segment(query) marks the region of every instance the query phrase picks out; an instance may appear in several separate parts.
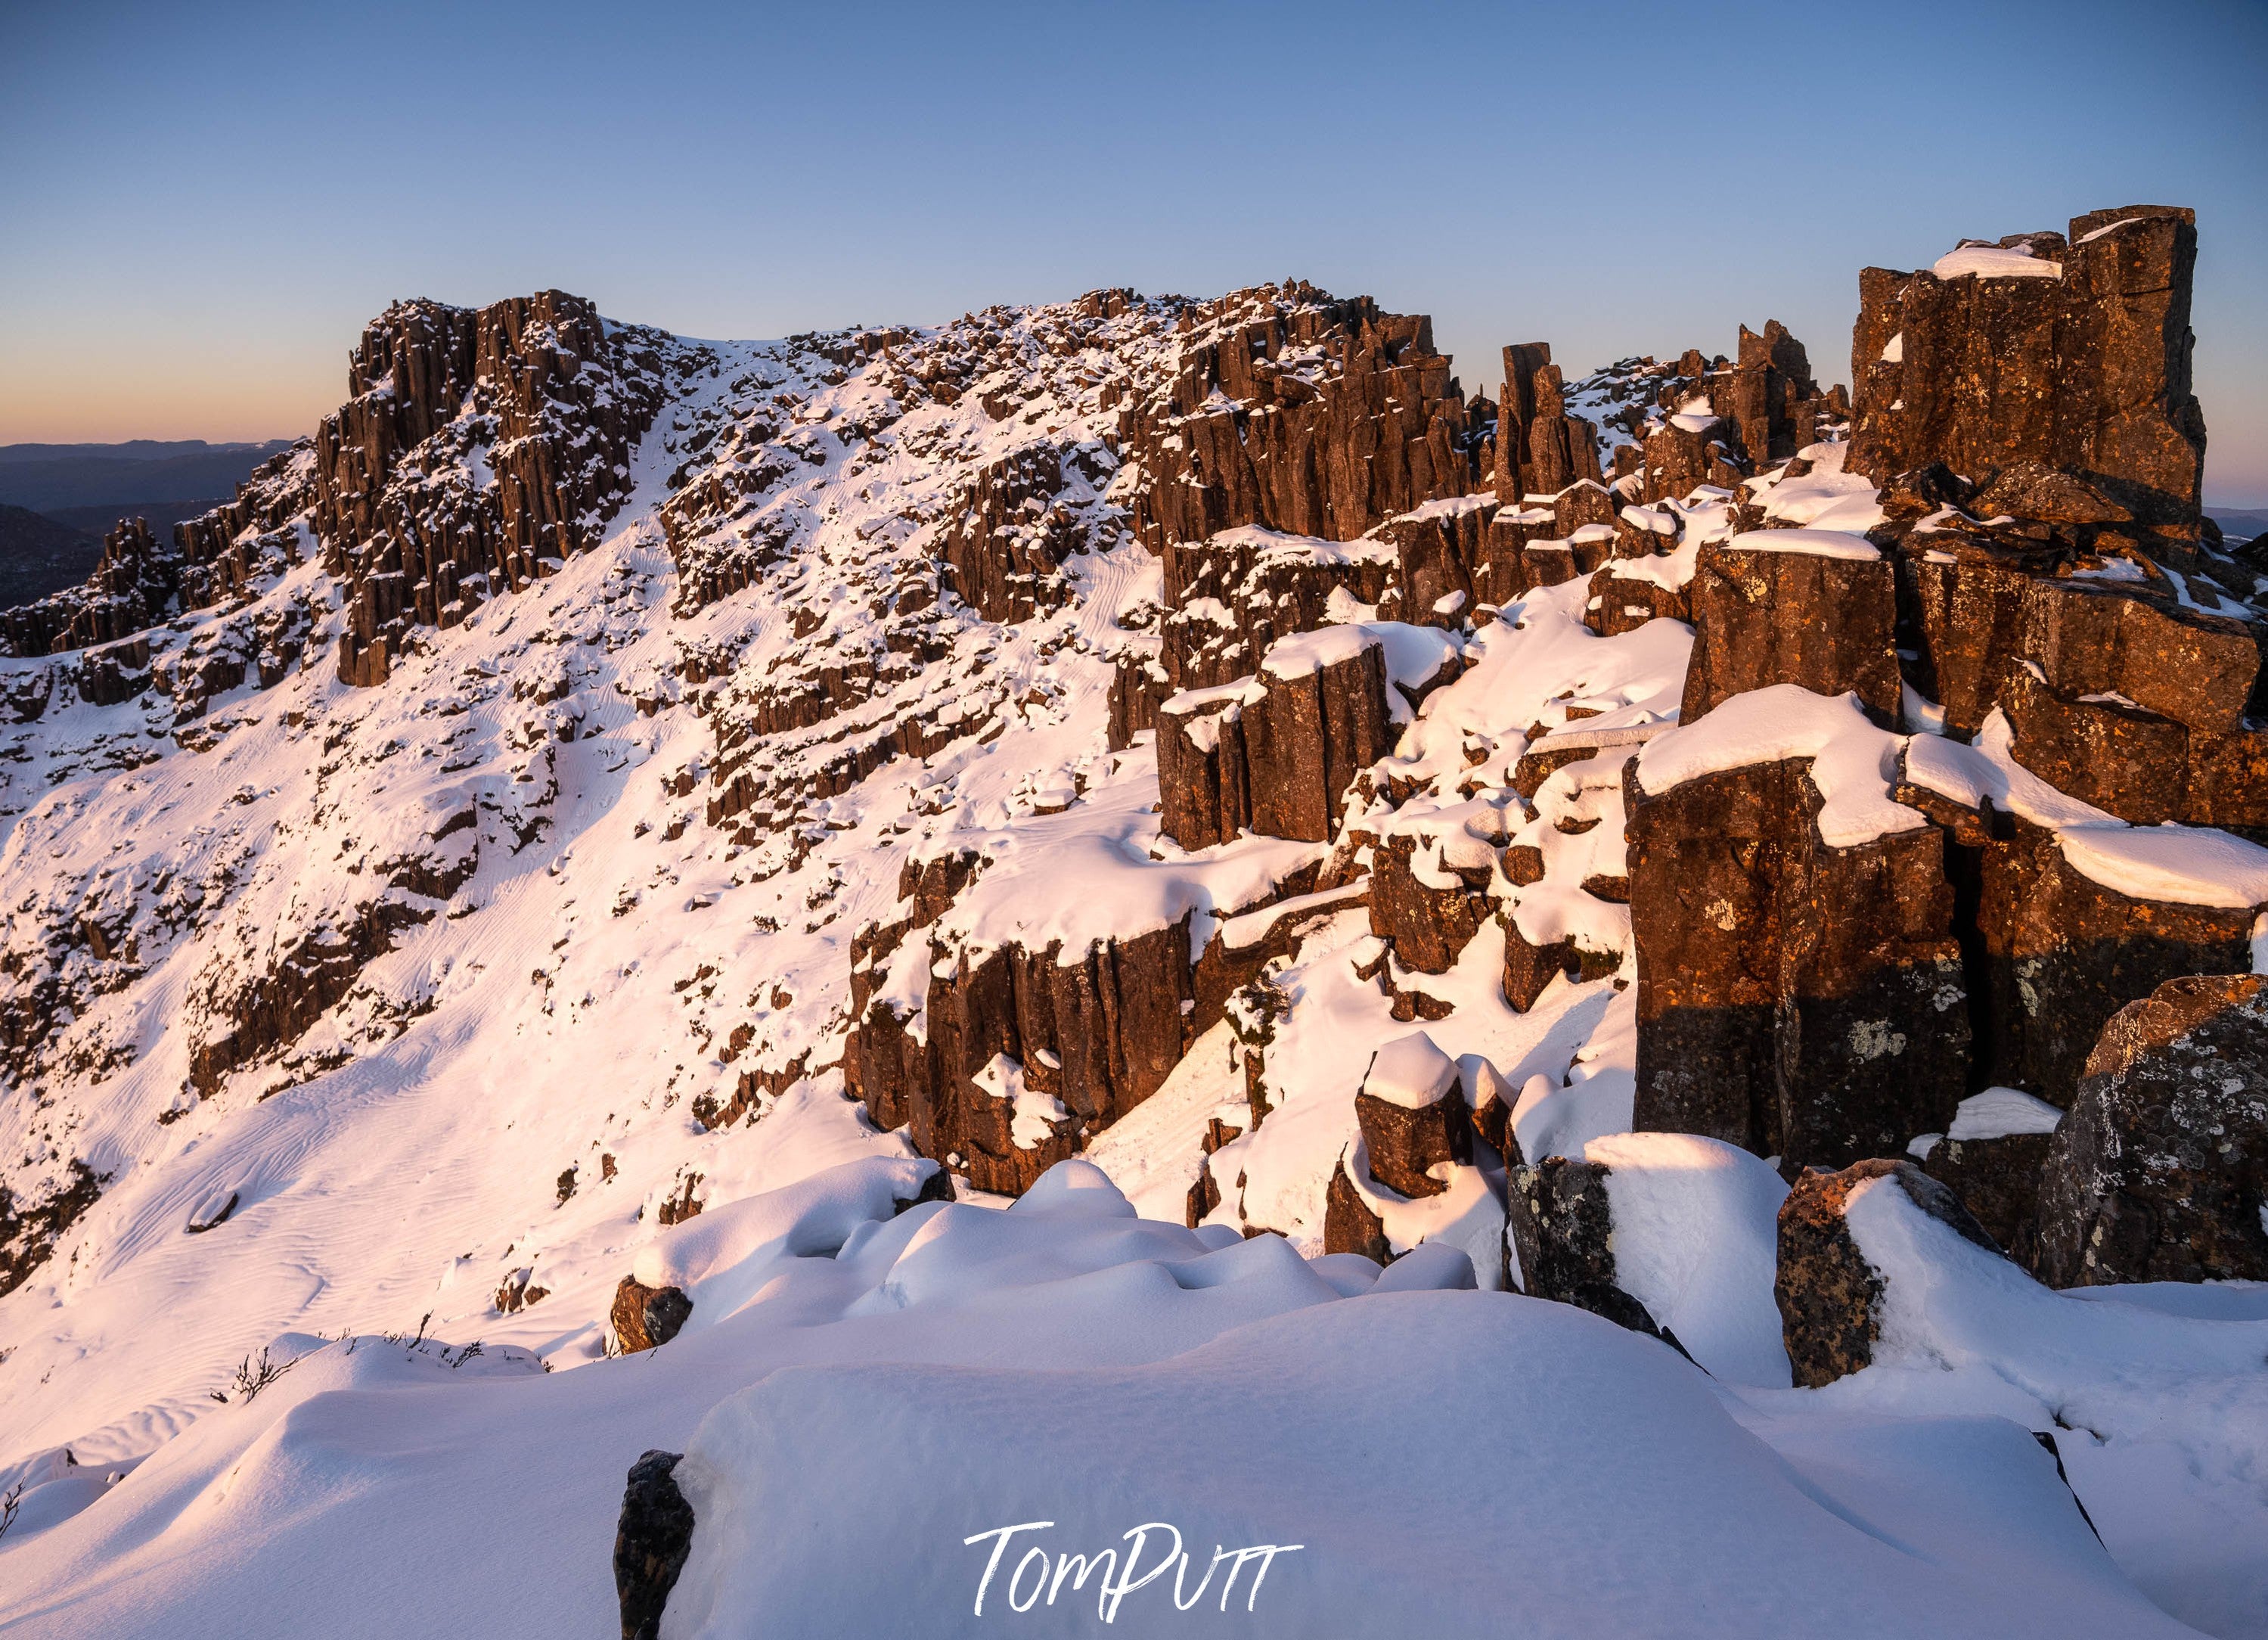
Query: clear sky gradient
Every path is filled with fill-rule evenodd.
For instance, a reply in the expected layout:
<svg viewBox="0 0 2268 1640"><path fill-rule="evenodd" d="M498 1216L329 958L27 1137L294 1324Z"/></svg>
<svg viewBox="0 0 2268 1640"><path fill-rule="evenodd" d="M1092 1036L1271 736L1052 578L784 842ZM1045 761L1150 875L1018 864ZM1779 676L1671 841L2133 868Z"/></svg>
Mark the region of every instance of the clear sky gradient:
<svg viewBox="0 0 2268 1640"><path fill-rule="evenodd" d="M1432 315L1469 390L1492 382L1503 342L1544 338L1574 371L1629 353L1732 350L1738 324L1778 317L1806 341L1822 380L1845 380L1859 268L1923 266L1962 237L2055 226L2091 208L2157 202L2195 206L2202 240L2194 318L2213 502L2268 506L2268 5L2260 2L1712 5L1697 4L1048 5L147 4L0 0L0 442L296 435L343 395L345 354L366 319L399 295L475 304L552 284L593 297L607 314L700 336L761 336L857 322L937 321L990 303L1057 300L1108 284L1201 295L1288 275Z"/></svg>

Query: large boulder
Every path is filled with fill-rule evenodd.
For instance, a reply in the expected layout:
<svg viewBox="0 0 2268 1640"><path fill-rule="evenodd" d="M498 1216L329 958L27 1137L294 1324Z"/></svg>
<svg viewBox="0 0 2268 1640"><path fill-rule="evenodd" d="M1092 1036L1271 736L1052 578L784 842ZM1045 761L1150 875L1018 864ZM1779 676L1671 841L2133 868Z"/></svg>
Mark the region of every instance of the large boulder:
<svg viewBox="0 0 2268 1640"><path fill-rule="evenodd" d="M649 1287L639 1282L634 1276L625 1276L618 1285L610 1311L610 1321L618 1349L624 1356L656 1348L675 1338L690 1315L694 1306L685 1292L674 1286Z"/></svg>
<svg viewBox="0 0 2268 1640"><path fill-rule="evenodd" d="M1625 776L1631 911L1638 973L1636 1124L1640 1129L1702 1134L1783 1159L1786 1170L1898 1154L1917 1132L1942 1131L1967 1074L1969 1034L1961 948L1954 931L1956 896L1947 872L1944 833L1913 814L1889 813L1883 830L1831 845L1819 829L1824 805L1810 756L1784 755L1717 768L1716 762L1776 749L1742 732L1749 717L1781 736L1777 750L1828 756L1841 736L1874 735L1852 706L1786 690L1748 698L1714 723L1726 742L1721 756L1692 728L1653 741Z"/></svg>
<svg viewBox="0 0 2268 1640"><path fill-rule="evenodd" d="M2268 1279L2268 977L2248 975L2176 978L2117 1012L2102 1030L2044 1164L2039 1210L2038 1272L2051 1286L2078 1286L2125 1282Z"/></svg>

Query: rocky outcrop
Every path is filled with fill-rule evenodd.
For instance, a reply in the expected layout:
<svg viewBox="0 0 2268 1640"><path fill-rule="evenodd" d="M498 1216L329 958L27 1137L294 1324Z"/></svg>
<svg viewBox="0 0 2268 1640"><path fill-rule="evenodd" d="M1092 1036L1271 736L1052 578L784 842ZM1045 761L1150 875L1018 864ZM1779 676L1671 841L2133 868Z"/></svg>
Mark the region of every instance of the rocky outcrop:
<svg viewBox="0 0 2268 1640"><path fill-rule="evenodd" d="M1385 646L1377 635L1357 628L1336 628L1313 634L1314 642L1278 646L1251 681L1174 696L1159 708L1159 759L1162 831L1185 849L1206 848L1248 830L1263 835L1321 842L1336 837L1343 816L1341 801L1358 772L1389 751L1398 733L1388 704Z"/></svg>
<svg viewBox="0 0 2268 1640"><path fill-rule="evenodd" d="M1487 887L1496 874L1496 848L1460 825L1439 831L1394 831L1374 845L1369 909L1372 932L1390 943L1395 958L1406 968L1426 974L1447 974L1491 914Z"/></svg>
<svg viewBox="0 0 2268 1640"><path fill-rule="evenodd" d="M521 587L586 547L630 490L630 455L663 401L670 343L658 332L608 325L587 301L555 290L470 310L425 300L394 304L368 327L350 361L350 402L319 425L314 448L313 515L329 569L347 583L349 620L338 653L343 682L382 683L411 626L452 626L493 593Z"/></svg>
<svg viewBox="0 0 2268 1640"><path fill-rule="evenodd" d="M1887 1279L1853 1237L1845 1213L1853 1193L1870 1187L1898 1190L1917 1208L1979 1245L1997 1252L1991 1239L1952 1193L1911 1163L1872 1158L1836 1172L1811 1170L1797 1176L1779 1212L1775 1297L1782 1318L1784 1343L1797 1388L1818 1388L1870 1365L1881 1331Z"/></svg>
<svg viewBox="0 0 2268 1640"><path fill-rule="evenodd" d="M1388 593L1397 558L1392 540L1374 537L1341 543L1252 527L1229 529L1197 542L1167 543L1162 553L1167 608L1160 624L1162 669L1175 691L1214 687L1252 674L1260 659L1277 641L1331 624L1335 599L1358 606L1376 606Z"/></svg>
<svg viewBox="0 0 2268 1640"><path fill-rule="evenodd" d="M610 1322L618 1352L626 1355L657 1348L676 1337L692 1311L693 1304L684 1292L674 1286L646 1288L631 1276L625 1276L618 1285L610 1310Z"/></svg>
<svg viewBox="0 0 2268 1640"><path fill-rule="evenodd" d="M974 1188L1019 1194L1049 1166L1153 1093L1184 1053L1194 1001L1188 917L1155 931L1101 942L1067 962L1055 945L1032 951L1014 943L985 949L927 944L932 968L918 1028L887 998L876 997L853 1029L845 1055L845 1081L879 1127L906 1126L916 1150L965 1173Z"/></svg>
<svg viewBox="0 0 2268 1640"><path fill-rule="evenodd" d="M96 1174L84 1160L74 1158L63 1176L40 1200L21 1202L9 1186L0 1183L0 1297L16 1289L51 1256L57 1240L95 1203L110 1178Z"/></svg>
<svg viewBox="0 0 2268 1640"><path fill-rule="evenodd" d="M1088 545L1087 529L1078 513L1057 499L1075 479L1098 490L1108 480L1116 461L1101 444L1063 445L1044 439L1000 457L976 471L949 500L941 552L954 592L987 620L1015 622L1061 605L1069 591L1059 573L1066 558Z"/></svg>
<svg viewBox="0 0 2268 1640"><path fill-rule="evenodd" d="M659 1640L660 1622L666 1601L688 1555L696 1518L673 1476L681 1454L650 1449L629 1471L613 1555L613 1568L618 1598L622 1640Z"/></svg>
<svg viewBox="0 0 2268 1640"><path fill-rule="evenodd" d="M2121 1009L2105 1024L2045 1161L2039 1208L2038 1274L2052 1287L2153 1281L2268 1280L2268 979L2249 974L2176 978Z"/></svg>
<svg viewBox="0 0 2268 1640"><path fill-rule="evenodd" d="M1142 474L1132 504L1134 534L1154 552L1246 524L1341 542L1429 500L1467 494L1478 473L1477 441L1447 358L1435 351L1428 318L1386 314L1367 298L1337 299L1303 283L1240 292L1186 313L1171 383L1120 410L1119 448Z"/></svg>
<svg viewBox="0 0 2268 1640"><path fill-rule="evenodd" d="M1519 508L1529 496L1554 496L1580 480L1601 480L1596 428L1586 419L1566 413L1565 376L1552 361L1548 343L1509 344L1503 351L1504 378L1497 428L1491 452L1491 476L1499 502Z"/></svg>
<svg viewBox="0 0 2268 1640"><path fill-rule="evenodd" d="M1879 481L1938 462L1978 482L2019 463L2034 462L2079 476L2101 499L2083 507L2095 516L2069 521L2136 538L2195 534L2205 443L2204 420L2191 389L2191 285L2197 247L2193 211L2136 205L2073 218L2067 233L2035 233L1964 244L1931 269L1908 274L1872 268L1860 274L1860 313L1853 335L1852 380L1857 409L1850 469Z"/></svg>

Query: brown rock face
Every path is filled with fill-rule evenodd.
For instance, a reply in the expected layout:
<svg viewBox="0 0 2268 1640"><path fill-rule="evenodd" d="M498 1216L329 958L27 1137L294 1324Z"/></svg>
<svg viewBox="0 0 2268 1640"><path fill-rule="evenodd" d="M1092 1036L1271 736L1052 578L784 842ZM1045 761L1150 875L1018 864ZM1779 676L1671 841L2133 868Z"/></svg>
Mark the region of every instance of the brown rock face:
<svg viewBox="0 0 2268 1640"><path fill-rule="evenodd" d="M1356 1252L1383 1265L1390 1263L1395 1256L1381 1218L1368 1207L1348 1172L1351 1146L1349 1153L1341 1156L1327 1188L1323 1246L1324 1253Z"/></svg>
<svg viewBox="0 0 2268 1640"><path fill-rule="evenodd" d="M1411 1200L1445 1193L1447 1182L1432 1177L1428 1170L1444 1164L1469 1165L1472 1159L1472 1117L1462 1092L1454 1087L1436 1102L1414 1109L1359 1091L1356 1098L1356 1112L1367 1152L1371 1178Z"/></svg>
<svg viewBox="0 0 2268 1640"><path fill-rule="evenodd" d="M1250 675L1270 646L1283 638L1324 626L1332 595L1341 590L1360 603L1375 605L1392 585L1396 553L1389 542L1373 539L1342 545L1247 528L1195 542L1168 542L1162 551L1165 587L1170 608L1162 623L1160 663L1173 691L1215 687Z"/></svg>
<svg viewBox="0 0 2268 1640"><path fill-rule="evenodd" d="M1383 521L1430 499L1467 494L1477 473L1476 446L1462 393L1449 373L1449 360L1434 351L1429 319L1382 313L1368 298L1337 300L1304 283L1241 292L1188 313L1175 376L1166 391L1120 411L1120 449L1140 464L1146 481L1134 498L1134 533L1154 551L1247 523L1333 540L1353 540Z"/></svg>
<svg viewBox="0 0 2268 1640"><path fill-rule="evenodd" d="M1528 495L1554 496L1580 480L1600 481L1596 428L1585 419L1565 413L1564 373L1551 360L1548 343L1506 345L1503 354L1505 378L1490 475L1500 502L1518 507Z"/></svg>
<svg viewBox="0 0 2268 1640"><path fill-rule="evenodd" d="M675 1337L692 1311L691 1301L676 1287L646 1288L628 1275L619 1283L609 1315L619 1350L625 1355L656 1348Z"/></svg>
<svg viewBox="0 0 2268 1640"><path fill-rule="evenodd" d="M1502 604L1518 594L1492 557L1492 523L1499 509L1495 502L1476 497L1429 507L1387 523L1380 533L1395 547L1400 617L1414 624L1454 627L1470 620L1478 603Z"/></svg>
<svg viewBox="0 0 2268 1640"><path fill-rule="evenodd" d="M852 1031L845 1053L846 1083L880 1127L906 1126L917 1153L962 1169L976 1189L1020 1194L1045 1169L1154 1092L1183 1053L1194 1002L1188 920L1147 934L1104 942L1067 964L1055 945L1033 952L1013 944L975 954L931 942L930 961L950 967L930 979L922 1038L881 998L871 1002ZM1000 1058L1009 1061L1028 1095L1059 1102L1064 1112L1036 1143L1017 1140L1015 1103L1001 1095Z"/></svg>
<svg viewBox="0 0 2268 1640"><path fill-rule="evenodd" d="M628 458L663 400L661 334L629 327L609 331L589 302L554 290L471 311L428 301L395 304L367 328L350 363L350 401L319 425L315 444L313 506L329 569L348 582L350 620L340 646L341 677L352 684L381 683L410 625L451 626L494 592L519 588L596 541L596 529L629 493ZM466 478L460 458L482 453L496 483L475 490Z"/></svg>
<svg viewBox="0 0 2268 1640"><path fill-rule="evenodd" d="M943 538L942 551L954 593L988 621L1015 622L1061 605L1068 591L1058 573L1065 558L1086 544L1086 530L1071 510L1054 503L1074 473L1096 488L1108 481L1113 462L1101 445L1062 445L1044 439L990 462L946 504L952 523Z"/></svg>
<svg viewBox="0 0 2268 1640"><path fill-rule="evenodd" d="M2073 218L2066 235L2034 233L2001 240L2061 267L2060 277L1995 277L1865 270L1852 364L1857 416L1849 467L1878 481L1938 460L1974 480L2024 462L2069 472L2116 501L2139 524L2191 532L2197 521L2205 430L2191 387L2189 314L2197 240L2192 211L2139 205Z"/></svg>
<svg viewBox="0 0 2268 1640"><path fill-rule="evenodd" d="M1897 1153L1915 1133L1943 1129L1964 1084L1970 1045L1960 947L1953 936L1955 892L1945 874L1942 832L1929 827L1844 849L1822 844L1814 822L1821 802L1801 759L1716 772L1649 794L1632 765L1626 777L1631 904L1638 963L1637 1128L1699 1133L1782 1158L1787 1170Z"/></svg>
<svg viewBox="0 0 2268 1640"><path fill-rule="evenodd" d="M2043 1170L2037 1272L2051 1285L2060 1287L2143 1281L2268 1280L2268 979L2250 975L2178 978L2120 1010L2103 1029Z"/></svg>
<svg viewBox="0 0 2268 1640"><path fill-rule="evenodd" d="M1783 1319L1783 1338L1796 1387L1818 1388L1870 1365L1880 1331L1884 1279L1852 1238L1845 1215L1850 1195L1860 1185L1885 1178L1916 1206L1981 1246L1998 1252L1990 1238L1951 1192L1907 1161L1865 1160L1836 1173L1810 1170L1795 1178L1779 1212L1775 1297Z"/></svg>
<svg viewBox="0 0 2268 1640"><path fill-rule="evenodd" d="M1690 595L1696 637L1679 720L1689 724L1733 695L1779 683L1794 683L1826 696L1856 691L1870 714L1887 727L1898 721L1902 682L1896 654L1896 599L1891 564L1712 544L1701 550Z"/></svg>
<svg viewBox="0 0 2268 1640"><path fill-rule="evenodd" d="M1446 974L1491 914L1484 887L1491 869L1486 863L1463 875L1444 864L1440 839L1397 833L1382 839L1375 849L1369 906L1372 932L1391 942L1395 955L1405 967L1429 974Z"/></svg>

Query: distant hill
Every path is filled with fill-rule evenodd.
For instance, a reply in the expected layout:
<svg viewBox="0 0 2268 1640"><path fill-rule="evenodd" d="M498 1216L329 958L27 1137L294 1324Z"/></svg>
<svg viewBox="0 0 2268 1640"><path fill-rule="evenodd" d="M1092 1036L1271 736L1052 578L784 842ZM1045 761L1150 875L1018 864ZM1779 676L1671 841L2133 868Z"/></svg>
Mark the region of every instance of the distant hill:
<svg viewBox="0 0 2268 1640"><path fill-rule="evenodd" d="M2220 527L2227 536L2243 539L2268 534L2268 509L2241 509L2209 507L2205 510Z"/></svg>
<svg viewBox="0 0 2268 1640"><path fill-rule="evenodd" d="M264 460L284 447L286 441L217 446L190 440L172 444L138 440L124 445L96 446L18 445L0 447L0 502L41 512L228 496Z"/></svg>
<svg viewBox="0 0 2268 1640"><path fill-rule="evenodd" d="M100 536L19 506L0 505L0 608L11 608L33 602L85 580L99 558L102 546Z"/></svg>
<svg viewBox="0 0 2268 1640"><path fill-rule="evenodd" d="M253 441L225 441L216 444L201 440L136 440L116 443L22 443L0 445L0 465L54 459L92 457L140 461L151 461L189 455L217 454L269 447Z"/></svg>

